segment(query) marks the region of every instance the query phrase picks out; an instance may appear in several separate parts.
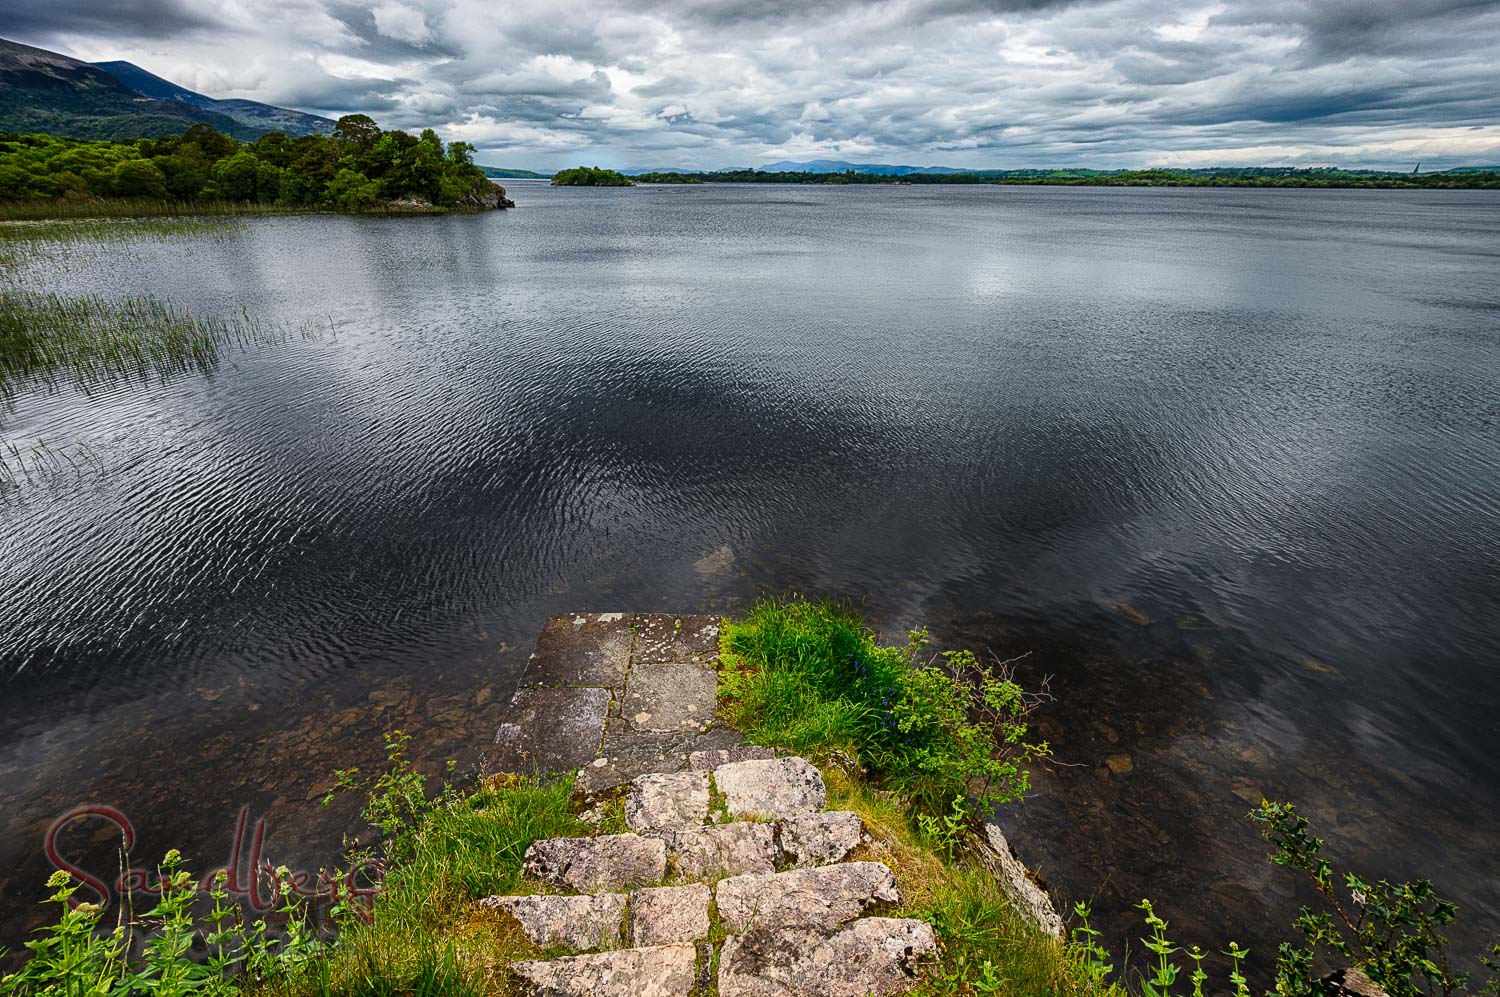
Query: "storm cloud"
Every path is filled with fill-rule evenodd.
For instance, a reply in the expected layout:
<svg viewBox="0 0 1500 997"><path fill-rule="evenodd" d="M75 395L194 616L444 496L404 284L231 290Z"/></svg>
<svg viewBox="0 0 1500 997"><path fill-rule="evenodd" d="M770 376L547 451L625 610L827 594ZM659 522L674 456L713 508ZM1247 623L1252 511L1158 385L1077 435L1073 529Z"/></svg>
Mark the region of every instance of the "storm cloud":
<svg viewBox="0 0 1500 997"><path fill-rule="evenodd" d="M215 97L243 97L330 114L365 111L387 127L428 128L478 144L483 162L540 169L574 165L725 167L814 158L981 167L1253 164L1484 165L1500 162L1500 0L1222 0L1168 5L1152 0L686 0L514 0L384 0L370 5L331 0L66 0L49 4L0 0L6 36L92 60L123 59Z"/></svg>

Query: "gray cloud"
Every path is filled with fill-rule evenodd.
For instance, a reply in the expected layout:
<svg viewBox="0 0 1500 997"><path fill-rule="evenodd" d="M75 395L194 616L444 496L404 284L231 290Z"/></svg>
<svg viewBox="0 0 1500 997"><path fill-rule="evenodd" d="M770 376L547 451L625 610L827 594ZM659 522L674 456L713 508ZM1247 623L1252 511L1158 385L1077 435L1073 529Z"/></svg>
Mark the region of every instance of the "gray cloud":
<svg viewBox="0 0 1500 997"><path fill-rule="evenodd" d="M586 162L715 168L781 159L824 158L979 166L1283 163L1453 164L1500 162L1500 97L1494 84L1494 53L1500 50L1500 0L1189 0L1174 6L1146 0L519 0L501 6L485 0L202 0L65 1L47 7L0 0L0 9L17 40L57 46L87 58L125 58L212 95L246 97L331 113L362 110L391 127L427 127L480 144L481 160L550 168Z"/></svg>
<svg viewBox="0 0 1500 997"><path fill-rule="evenodd" d="M119 0L113 3L94 0L62 0L58 2L31 0L0 0L0 22L7 37L33 40L43 43L71 35L97 35L114 38L143 39L165 39L189 32L224 26L223 22L211 11L206 11L186 0Z"/></svg>

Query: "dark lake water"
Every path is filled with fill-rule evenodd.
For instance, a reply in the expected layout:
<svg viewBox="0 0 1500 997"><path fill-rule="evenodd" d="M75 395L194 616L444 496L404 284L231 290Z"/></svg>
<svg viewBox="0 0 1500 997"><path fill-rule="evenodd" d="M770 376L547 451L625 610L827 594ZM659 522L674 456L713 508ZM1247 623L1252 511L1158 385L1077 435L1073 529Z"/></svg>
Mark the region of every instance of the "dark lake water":
<svg viewBox="0 0 1500 997"><path fill-rule="evenodd" d="M1374 876L1430 876L1461 904L1471 950L1500 922L1500 197L1492 192L727 187L584 190L513 184L518 210L479 216L390 219L315 217L250 220L234 237L80 247L32 266L19 280L65 293L154 294L209 314L245 312L300 330L283 343L230 350L212 374L18 395L0 420L7 442L88 443L97 461L0 494L0 945L21 940L48 871L42 843L51 820L81 802L117 806L134 823L138 864L177 844L202 868L225 863L240 811L269 820L269 859L311 869L335 861L353 812L316 805L332 769L375 762L383 730L405 727L424 766L476 762L545 615L560 610L734 611L765 590L856 600L882 629L928 625L940 643L1024 653L1023 679L1053 678L1044 728L1062 763L1001 820L1062 901L1094 896L1116 951L1141 935L1128 906L1144 894L1205 948L1232 937L1269 959L1299 899L1243 814L1264 795L1299 802L1339 858ZM63 851L109 876L114 833L96 818L62 835Z"/></svg>

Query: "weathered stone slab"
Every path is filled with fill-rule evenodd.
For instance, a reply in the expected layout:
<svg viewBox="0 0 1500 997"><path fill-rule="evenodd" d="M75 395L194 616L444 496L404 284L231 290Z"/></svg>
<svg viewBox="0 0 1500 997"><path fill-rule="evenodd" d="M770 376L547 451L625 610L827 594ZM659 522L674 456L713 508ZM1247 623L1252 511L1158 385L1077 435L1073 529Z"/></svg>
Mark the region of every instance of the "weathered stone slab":
<svg viewBox="0 0 1500 997"><path fill-rule="evenodd" d="M702 826L707 821L709 800L709 784L707 774L698 772L645 774L632 780L624 808L626 824L631 830L639 832L683 829Z"/></svg>
<svg viewBox="0 0 1500 997"><path fill-rule="evenodd" d="M977 845L976 853L981 862L997 880L1018 911L1045 933L1058 938L1065 937L1062 921L1046 892L1033 881L999 827L987 823L984 829L986 838Z"/></svg>
<svg viewBox="0 0 1500 997"><path fill-rule="evenodd" d="M666 846L661 840L629 833L588 838L554 838L535 842L525 853L523 869L527 874L580 893L623 890L662 882L666 873Z"/></svg>
<svg viewBox="0 0 1500 997"><path fill-rule="evenodd" d="M742 745L727 748L693 751L689 758L689 768L701 771L711 771L722 765L738 761L775 759L775 752L771 748L755 745Z"/></svg>
<svg viewBox="0 0 1500 997"><path fill-rule="evenodd" d="M552 615L546 622L520 682L521 687L603 686L618 690L624 685L629 666L634 614L615 613L565 614Z"/></svg>
<svg viewBox="0 0 1500 997"><path fill-rule="evenodd" d="M744 736L731 728L716 726L707 731L637 732L623 721L615 719L607 724L603 742L603 755L580 770L576 787L588 793L596 793L622 785L642 774L680 771L689 767L689 758L694 754L722 749L742 743Z"/></svg>
<svg viewBox="0 0 1500 997"><path fill-rule="evenodd" d="M709 914L710 888L703 884L635 890L630 899L630 939L633 946L654 946L694 942L708 938L710 926Z"/></svg>
<svg viewBox="0 0 1500 997"><path fill-rule="evenodd" d="M733 762L717 767L713 774L717 790L724 795L728 812L735 817L761 817L771 819L783 819L822 811L826 803L826 788L817 769L800 756L768 760L752 760Z"/></svg>
<svg viewBox="0 0 1500 997"><path fill-rule="evenodd" d="M696 954L694 946L689 944L624 950L539 961L525 961L512 964L512 972L527 984L532 997L687 997L694 985Z"/></svg>
<svg viewBox="0 0 1500 997"><path fill-rule="evenodd" d="M493 896L480 901L481 905L509 913L521 926L528 939L540 946L561 946L579 952L603 948L614 948L620 945L627 899L625 894L605 893L591 896Z"/></svg>
<svg viewBox="0 0 1500 997"><path fill-rule="evenodd" d="M670 614L636 614L633 662L638 665L671 662L711 663L717 659L721 618L713 616L678 616Z"/></svg>
<svg viewBox="0 0 1500 997"><path fill-rule="evenodd" d="M570 770L592 760L597 754L604 731L610 699L610 691L603 689L521 689L513 697L497 730L487 766L489 772L553 773Z"/></svg>
<svg viewBox="0 0 1500 997"><path fill-rule="evenodd" d="M866 918L831 932L814 929L758 929L726 939L720 962L718 988L720 997L786 997L814 994L824 997L865 997L870 994L889 995L905 993L917 985L920 963L937 952L933 929L924 922L910 919Z"/></svg>
<svg viewBox="0 0 1500 997"><path fill-rule="evenodd" d="M684 879L701 880L714 880L727 876L754 874L772 874L775 870L777 852L773 827L768 824L737 822L723 825L676 832L669 836L668 843L676 875Z"/></svg>
<svg viewBox="0 0 1500 997"><path fill-rule="evenodd" d="M842 861L862 842L863 826L859 816L850 812L824 812L785 819L777 823L777 839L782 853L789 864L795 867L807 867L825 865Z"/></svg>
<svg viewBox="0 0 1500 997"><path fill-rule="evenodd" d="M717 705L717 677L712 668L705 665L672 663L633 667L622 698L621 718L634 730L645 732L702 731L713 721Z"/></svg>
<svg viewBox="0 0 1500 997"><path fill-rule="evenodd" d="M791 871L772 875L744 875L721 880L716 889L718 912L727 930L739 934L753 926L767 928L799 927L834 928L857 917L866 909L878 903L894 903L900 900L890 868L879 862L857 862Z"/></svg>

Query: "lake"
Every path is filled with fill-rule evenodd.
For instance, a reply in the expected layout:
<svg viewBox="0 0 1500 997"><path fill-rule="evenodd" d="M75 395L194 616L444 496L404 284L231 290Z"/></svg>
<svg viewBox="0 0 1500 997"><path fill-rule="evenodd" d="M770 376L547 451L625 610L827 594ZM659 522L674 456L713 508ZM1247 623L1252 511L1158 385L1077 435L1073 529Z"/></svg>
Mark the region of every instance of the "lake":
<svg viewBox="0 0 1500 997"><path fill-rule="evenodd" d="M1335 856L1374 877L1430 876L1463 907L1458 938L1474 951L1500 920L1500 306L1500 196L1497 192L737 186L560 189L514 182L515 211L458 217L249 219L229 237L78 246L27 265L20 282L69 294L152 294L207 314L246 314L287 327L286 342L230 348L212 373L16 394L0 419L8 443L87 444L96 459L0 493L0 945L20 942L50 870L42 849L51 821L82 802L115 807L132 822L136 865L178 845L200 870L227 861L241 813L268 821L267 858L308 870L336 862L354 809L317 805L334 769L378 762L382 731L405 728L424 767L477 763L546 614L566 610L737 611L763 591L854 600L882 630L929 626L938 644L1025 655L1020 676L1055 695L1041 722L1060 762L1000 820L1061 901L1093 897L1116 953L1142 934L1130 906L1142 896L1205 948L1235 937L1267 962L1302 898L1243 816L1263 795L1298 802ZM60 853L110 879L117 871L115 826L94 816L58 835Z"/></svg>

